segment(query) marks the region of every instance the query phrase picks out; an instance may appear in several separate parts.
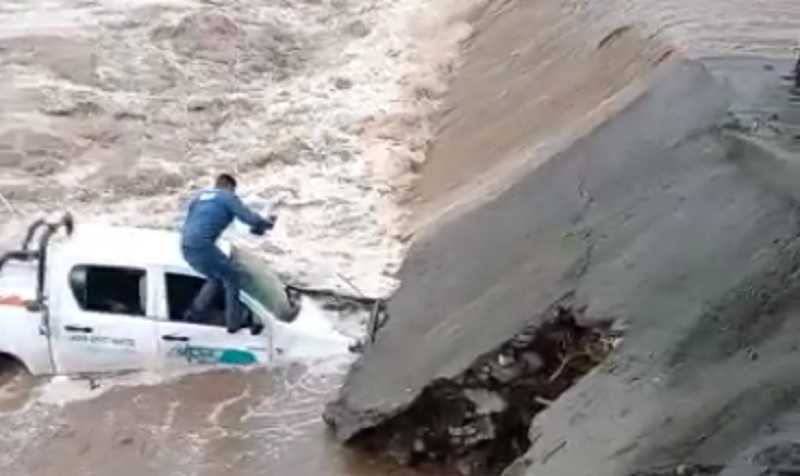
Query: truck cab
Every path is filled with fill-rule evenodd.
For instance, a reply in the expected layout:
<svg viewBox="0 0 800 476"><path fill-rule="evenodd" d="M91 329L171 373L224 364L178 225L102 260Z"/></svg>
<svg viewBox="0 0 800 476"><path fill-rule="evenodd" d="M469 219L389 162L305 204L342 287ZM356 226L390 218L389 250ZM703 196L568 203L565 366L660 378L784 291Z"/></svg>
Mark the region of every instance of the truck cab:
<svg viewBox="0 0 800 476"><path fill-rule="evenodd" d="M202 365L258 365L285 358L291 358L296 347L311 348L318 352L346 352L349 340L331 327L303 325L298 302L275 274L254 262L255 256L235 250L229 242L221 242L220 247L235 263L242 279L241 303L246 321L259 320L265 327L263 334L253 335L246 329L230 335L224 325L224 300L220 294L212 307L211 320L202 323L184 322L182 316L205 280L187 265L180 254L179 235L173 231L107 226L74 226L69 215L60 222L37 225L44 230L35 250L32 243L36 230L30 231L21 249L0 257L0 353L7 354L22 362L33 375L112 373L142 370L165 370ZM64 237L56 232L66 230Z"/></svg>

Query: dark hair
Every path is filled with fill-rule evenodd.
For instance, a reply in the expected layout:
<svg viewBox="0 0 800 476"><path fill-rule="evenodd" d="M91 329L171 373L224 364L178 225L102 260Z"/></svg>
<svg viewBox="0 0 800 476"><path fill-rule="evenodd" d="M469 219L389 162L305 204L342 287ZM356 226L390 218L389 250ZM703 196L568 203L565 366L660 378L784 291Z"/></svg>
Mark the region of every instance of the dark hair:
<svg viewBox="0 0 800 476"><path fill-rule="evenodd" d="M232 175L225 173L219 175L216 179L215 186L218 188L226 188L235 189L237 186L237 181Z"/></svg>

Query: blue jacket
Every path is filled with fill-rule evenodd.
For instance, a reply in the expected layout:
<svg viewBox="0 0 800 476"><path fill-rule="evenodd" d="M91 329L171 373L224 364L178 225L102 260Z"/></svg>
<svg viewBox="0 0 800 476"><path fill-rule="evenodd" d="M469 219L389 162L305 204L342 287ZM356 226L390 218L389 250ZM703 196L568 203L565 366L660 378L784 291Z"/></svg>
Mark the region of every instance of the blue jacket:
<svg viewBox="0 0 800 476"><path fill-rule="evenodd" d="M271 220L266 220L245 206L236 195L228 190L213 188L201 192L190 202L186 219L182 231L182 247L195 248L215 245L216 240L235 218L250 226L254 234L261 235L272 226Z"/></svg>

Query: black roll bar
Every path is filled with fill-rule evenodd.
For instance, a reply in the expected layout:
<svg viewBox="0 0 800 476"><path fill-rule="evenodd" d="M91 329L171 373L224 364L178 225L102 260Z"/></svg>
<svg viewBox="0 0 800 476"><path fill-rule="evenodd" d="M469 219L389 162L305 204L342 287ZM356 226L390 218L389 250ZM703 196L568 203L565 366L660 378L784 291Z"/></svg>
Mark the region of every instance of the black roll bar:
<svg viewBox="0 0 800 476"><path fill-rule="evenodd" d="M7 252L0 256L0 269L2 269L7 262L12 261L30 261L38 257L38 252L35 251L17 250Z"/></svg>
<svg viewBox="0 0 800 476"><path fill-rule="evenodd" d="M20 261L25 262L34 260L38 258L38 251L30 249L30 244L38 229L46 225L46 221L43 219L37 219L27 229L25 237L22 242L22 247L18 250L13 250L0 255L0 272L8 261Z"/></svg>
<svg viewBox="0 0 800 476"><path fill-rule="evenodd" d="M71 236L74 230L74 219L70 213L65 213L61 220L54 224L46 223L46 229L42 234L39 240L38 256L36 300L40 305L44 305L44 288L47 259L47 253L49 242L53 235L57 233L60 227L64 227L68 236Z"/></svg>
<svg viewBox="0 0 800 476"><path fill-rule="evenodd" d="M40 218L35 221L28 227L25 238L23 240L21 249L28 252L31 241L32 241L37 230L42 227L47 225L46 221Z"/></svg>

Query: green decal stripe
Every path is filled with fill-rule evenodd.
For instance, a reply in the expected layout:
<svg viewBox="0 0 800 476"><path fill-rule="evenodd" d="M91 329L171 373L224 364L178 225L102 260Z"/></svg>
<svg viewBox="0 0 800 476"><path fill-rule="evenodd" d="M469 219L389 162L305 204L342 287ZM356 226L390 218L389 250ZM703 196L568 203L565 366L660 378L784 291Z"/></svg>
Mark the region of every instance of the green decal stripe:
<svg viewBox="0 0 800 476"><path fill-rule="evenodd" d="M204 365L211 364L248 365L258 363L255 355L250 352L234 349L223 349L210 347L189 345L176 346L167 354L171 357L176 357L184 359L188 363L192 363Z"/></svg>

